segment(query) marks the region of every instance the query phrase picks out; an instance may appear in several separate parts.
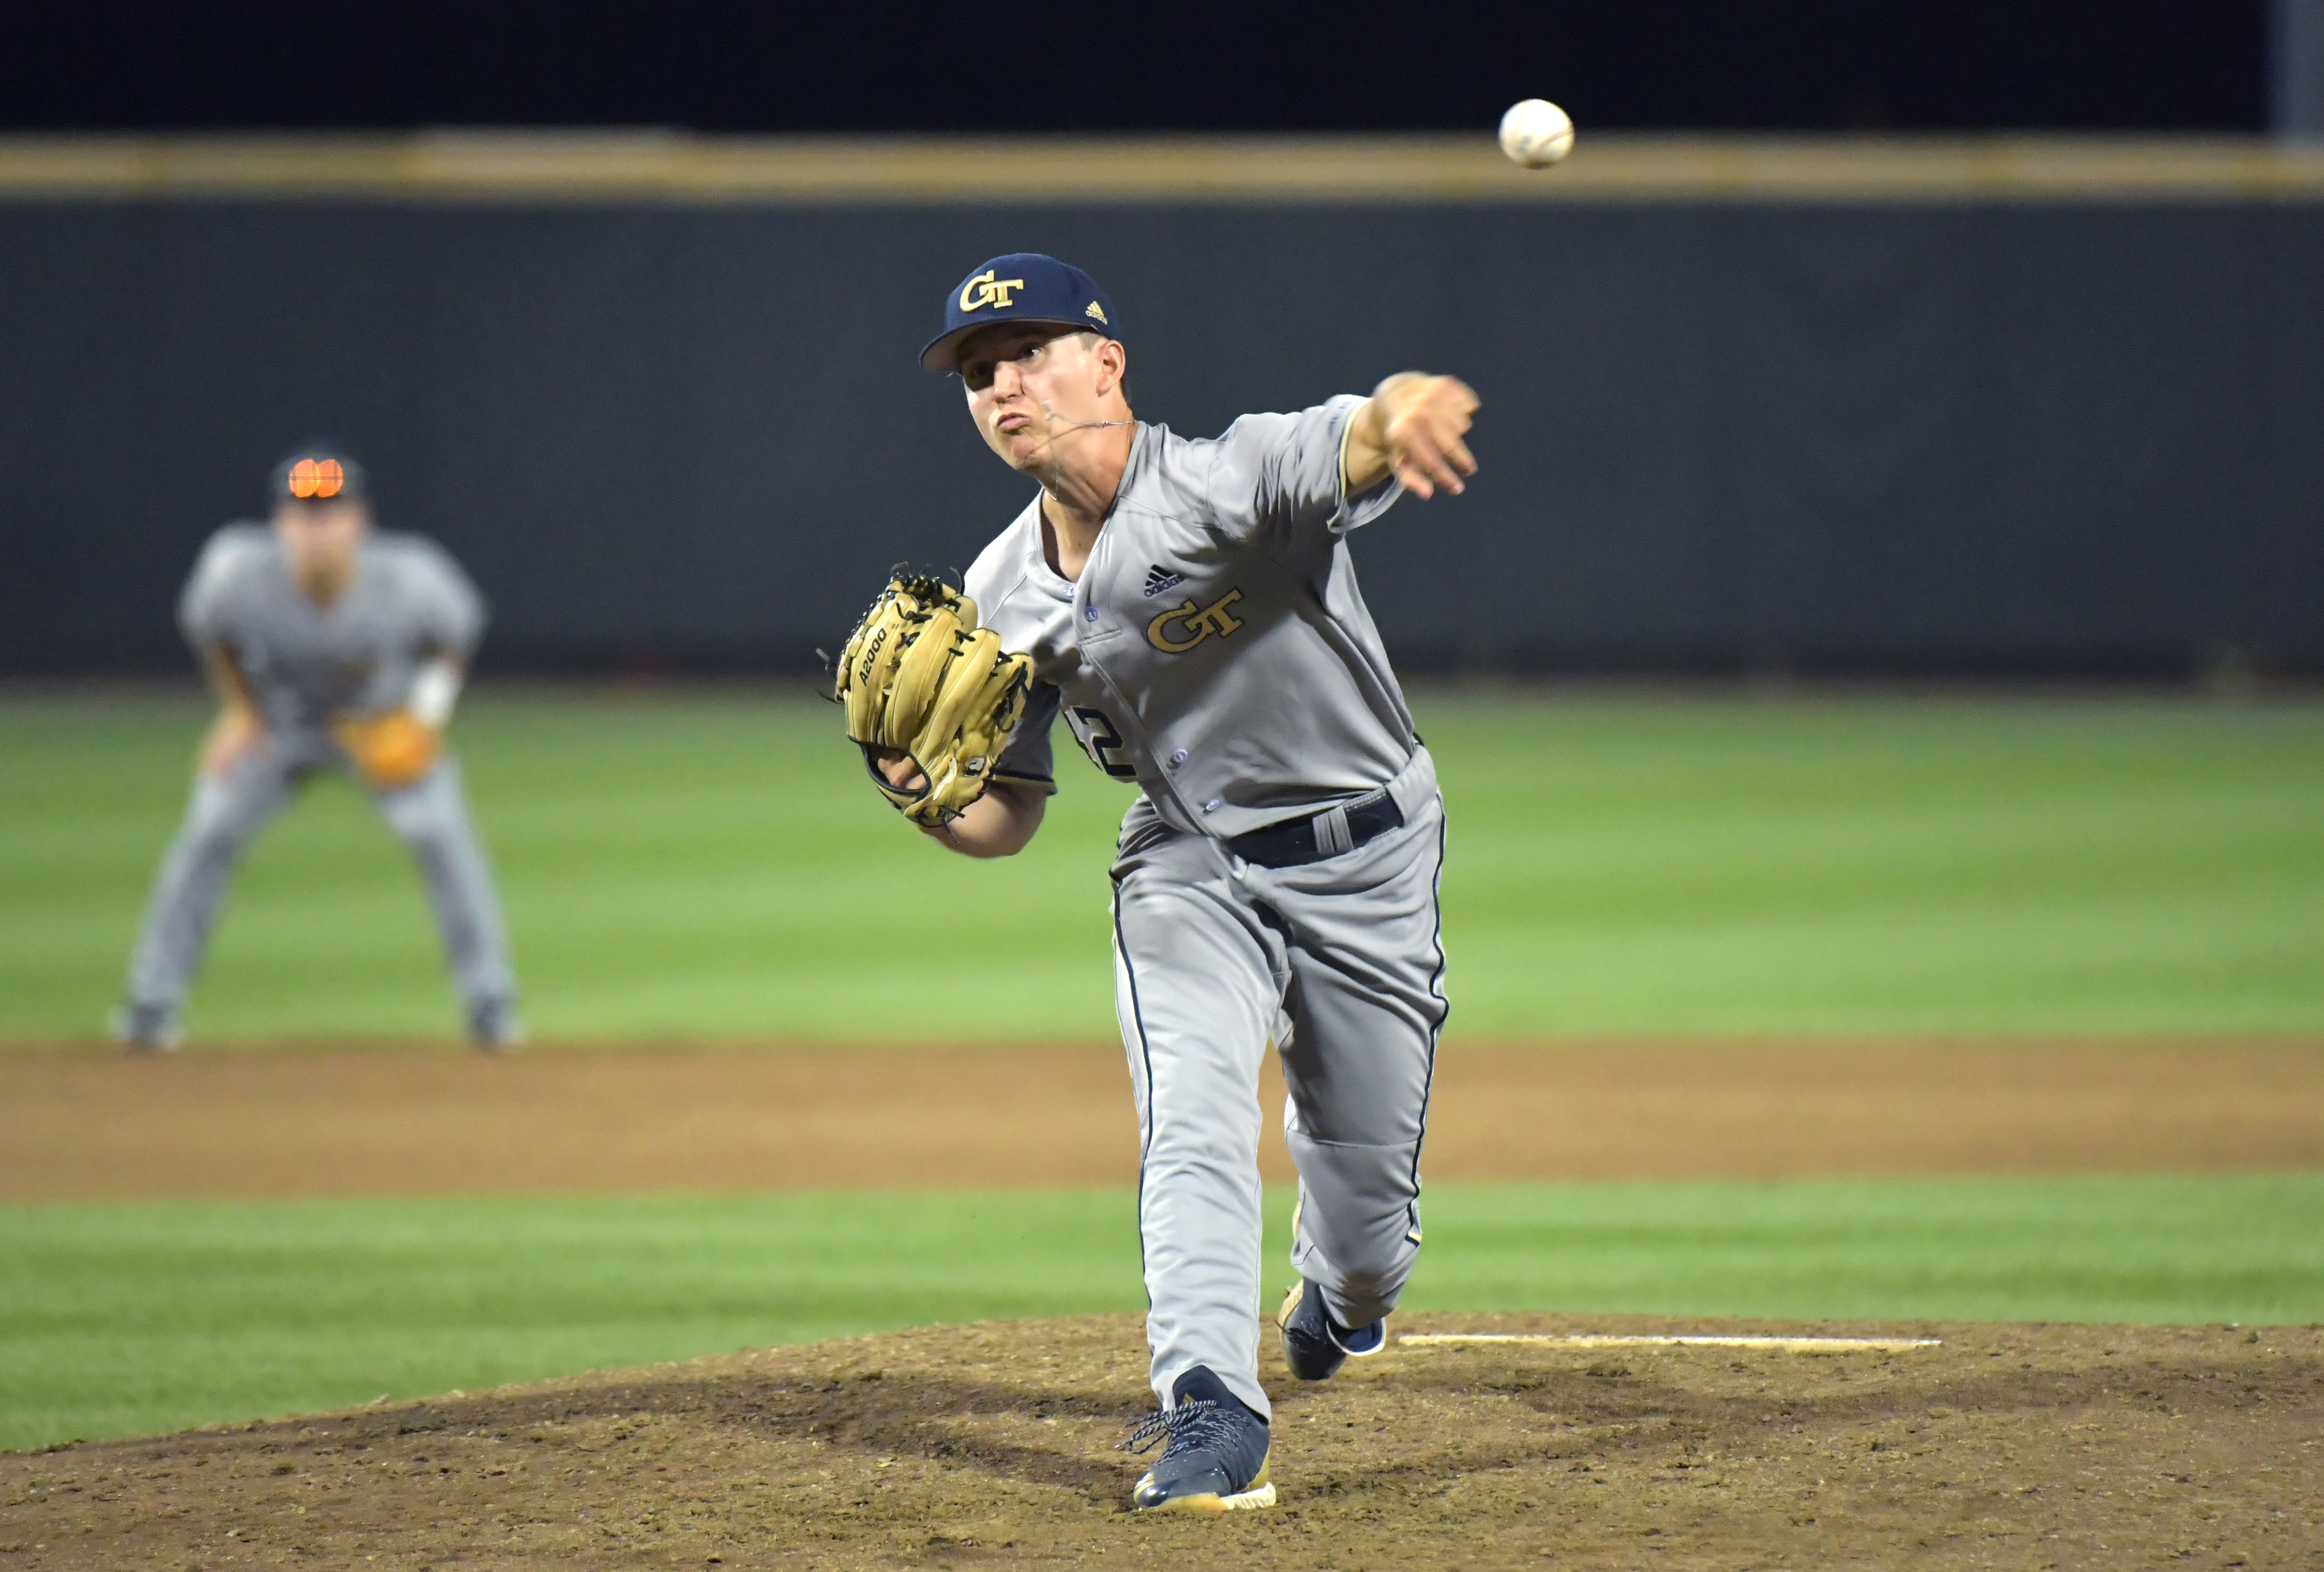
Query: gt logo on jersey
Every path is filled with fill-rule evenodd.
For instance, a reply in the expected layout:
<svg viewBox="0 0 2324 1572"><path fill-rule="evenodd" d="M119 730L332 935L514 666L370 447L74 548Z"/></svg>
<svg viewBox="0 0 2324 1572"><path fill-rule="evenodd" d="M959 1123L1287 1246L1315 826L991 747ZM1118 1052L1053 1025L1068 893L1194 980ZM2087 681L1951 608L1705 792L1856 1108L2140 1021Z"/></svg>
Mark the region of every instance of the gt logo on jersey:
<svg viewBox="0 0 2324 1572"><path fill-rule="evenodd" d="M1111 721L1102 711L1088 707L1074 707L1066 710L1066 721L1089 759L1109 776L1118 780L1136 780L1136 766L1127 760L1124 742Z"/></svg>
<svg viewBox="0 0 2324 1572"><path fill-rule="evenodd" d="M1244 627L1244 621L1232 615L1227 608L1243 598L1242 591L1233 588L1207 606L1200 606L1191 598L1176 608L1163 612L1148 624L1148 639L1156 649L1170 653L1183 653L1194 649L1213 633L1224 639ZM1184 636L1175 638L1169 630L1176 624Z"/></svg>
<svg viewBox="0 0 2324 1572"><path fill-rule="evenodd" d="M994 269L988 271L969 280L964 288L957 302L962 312L972 312L989 305L1004 309L1010 305L1010 291L1025 288L1023 279L996 281Z"/></svg>

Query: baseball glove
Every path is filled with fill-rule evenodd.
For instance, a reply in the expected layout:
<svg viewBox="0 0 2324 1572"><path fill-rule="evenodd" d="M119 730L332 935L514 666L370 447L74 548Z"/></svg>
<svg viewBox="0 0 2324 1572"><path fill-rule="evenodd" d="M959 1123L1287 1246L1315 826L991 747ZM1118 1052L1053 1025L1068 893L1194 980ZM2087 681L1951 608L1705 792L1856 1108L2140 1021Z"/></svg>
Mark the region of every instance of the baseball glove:
<svg viewBox="0 0 2324 1572"><path fill-rule="evenodd" d="M1002 747L1022 716L1030 687L1031 658L1005 651L991 630L979 628L974 603L933 578L907 577L890 582L848 639L837 668L834 698L845 707L847 736L860 746L873 783L900 812L925 828L943 826L983 795ZM920 773L917 784L898 787L878 767L883 751L907 754Z"/></svg>
<svg viewBox="0 0 2324 1572"><path fill-rule="evenodd" d="M440 734L418 719L409 708L398 708L363 716L342 716L331 723L331 735L354 763L365 781L375 791L387 791L409 786L425 775L436 761L440 746Z"/></svg>

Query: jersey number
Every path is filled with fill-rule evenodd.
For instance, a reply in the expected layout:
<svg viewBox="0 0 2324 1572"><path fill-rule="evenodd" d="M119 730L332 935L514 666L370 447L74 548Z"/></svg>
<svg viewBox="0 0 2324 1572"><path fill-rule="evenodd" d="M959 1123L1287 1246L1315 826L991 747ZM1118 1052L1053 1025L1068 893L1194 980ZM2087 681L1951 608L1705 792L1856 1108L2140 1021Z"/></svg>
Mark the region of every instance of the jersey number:
<svg viewBox="0 0 2324 1572"><path fill-rule="evenodd" d="M1069 724L1078 742L1093 763L1112 779L1129 781L1137 779L1136 767L1123 756L1124 742L1105 713L1093 707L1074 707L1067 711Z"/></svg>

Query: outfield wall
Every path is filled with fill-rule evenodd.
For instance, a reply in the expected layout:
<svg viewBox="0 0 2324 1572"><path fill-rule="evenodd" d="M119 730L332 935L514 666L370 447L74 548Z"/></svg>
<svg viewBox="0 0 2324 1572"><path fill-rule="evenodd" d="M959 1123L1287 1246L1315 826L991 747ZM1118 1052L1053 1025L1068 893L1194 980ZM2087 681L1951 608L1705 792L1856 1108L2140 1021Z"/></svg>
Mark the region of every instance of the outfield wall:
<svg viewBox="0 0 2324 1572"><path fill-rule="evenodd" d="M264 469L295 440L334 434L370 462L385 522L436 532L470 566L494 603L493 665L803 667L836 638L894 561L962 567L1025 495L914 357L945 288L986 254L1044 248L1089 266L1119 303L1140 415L1206 434L1241 411L1311 401L1410 364L1457 371L1480 389L1481 476L1459 503L1402 509L1355 548L1381 625L1407 666L2177 673L2220 661L2324 671L2324 161L2240 143L1600 142L1554 175L1525 176L1471 140L1004 143L435 137L364 142L0 142L0 672L175 668L171 597L208 529L258 504Z"/></svg>

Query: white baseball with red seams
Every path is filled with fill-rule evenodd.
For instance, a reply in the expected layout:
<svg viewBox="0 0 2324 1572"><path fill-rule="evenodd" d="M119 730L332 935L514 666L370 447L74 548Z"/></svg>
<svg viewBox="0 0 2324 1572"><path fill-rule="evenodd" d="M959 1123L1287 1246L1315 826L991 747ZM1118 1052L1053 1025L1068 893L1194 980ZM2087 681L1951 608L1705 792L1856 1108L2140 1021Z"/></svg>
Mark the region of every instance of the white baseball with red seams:
<svg viewBox="0 0 2324 1572"><path fill-rule="evenodd" d="M1530 98L1515 104L1503 116L1499 131L1499 143L1508 158L1528 170L1544 168L1563 160L1573 147L1575 134L1571 117L1555 104L1538 98Z"/></svg>

